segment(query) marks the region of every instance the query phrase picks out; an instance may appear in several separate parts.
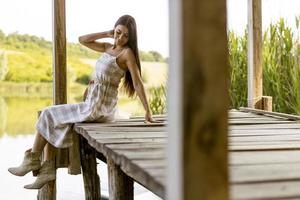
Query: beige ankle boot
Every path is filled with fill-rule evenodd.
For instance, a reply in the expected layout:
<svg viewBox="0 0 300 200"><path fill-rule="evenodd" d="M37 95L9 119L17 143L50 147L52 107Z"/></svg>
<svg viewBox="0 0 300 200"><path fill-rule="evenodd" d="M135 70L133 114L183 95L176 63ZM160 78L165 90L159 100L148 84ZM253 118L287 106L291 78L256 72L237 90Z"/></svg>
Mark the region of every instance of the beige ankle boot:
<svg viewBox="0 0 300 200"><path fill-rule="evenodd" d="M40 169L38 175L37 173L37 178L35 182L31 184L23 186L25 187L23 188L30 189L38 189L42 188L45 184L56 179L56 170L54 165L54 161L44 161L41 168Z"/></svg>
<svg viewBox="0 0 300 200"><path fill-rule="evenodd" d="M41 167L41 163L40 158L41 152L31 152L31 149L30 149L26 151L25 154L22 164L18 167L13 167L8 169L9 172L17 176L23 176L29 172L32 170L34 175Z"/></svg>

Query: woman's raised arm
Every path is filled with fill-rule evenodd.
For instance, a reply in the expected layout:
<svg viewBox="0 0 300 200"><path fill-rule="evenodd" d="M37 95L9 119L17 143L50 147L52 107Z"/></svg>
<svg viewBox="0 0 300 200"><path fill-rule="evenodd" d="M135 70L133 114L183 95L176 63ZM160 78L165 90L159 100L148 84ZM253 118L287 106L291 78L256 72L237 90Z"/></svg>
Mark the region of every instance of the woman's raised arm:
<svg viewBox="0 0 300 200"><path fill-rule="evenodd" d="M83 45L93 50L100 52L105 52L107 48L111 47L112 45L109 43L104 42L100 42L96 41L96 40L104 38L113 38L114 30L110 30L110 31L95 33L93 33L85 35L79 37L79 42Z"/></svg>

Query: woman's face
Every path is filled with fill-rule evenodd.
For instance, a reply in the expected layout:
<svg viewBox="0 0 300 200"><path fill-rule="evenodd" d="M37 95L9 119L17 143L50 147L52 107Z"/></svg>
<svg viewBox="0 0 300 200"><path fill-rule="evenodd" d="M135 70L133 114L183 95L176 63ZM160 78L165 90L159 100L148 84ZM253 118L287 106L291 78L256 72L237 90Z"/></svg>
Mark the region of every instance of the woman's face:
<svg viewBox="0 0 300 200"><path fill-rule="evenodd" d="M127 44L129 38L129 34L128 29L126 26L122 25L117 25L114 32L114 37L116 45L123 46Z"/></svg>

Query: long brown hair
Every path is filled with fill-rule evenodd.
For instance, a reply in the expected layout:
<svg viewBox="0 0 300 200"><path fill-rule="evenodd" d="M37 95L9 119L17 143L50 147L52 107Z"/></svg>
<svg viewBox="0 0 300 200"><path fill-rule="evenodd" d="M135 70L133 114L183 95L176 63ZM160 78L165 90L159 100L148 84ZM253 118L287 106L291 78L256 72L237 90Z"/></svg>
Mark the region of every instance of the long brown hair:
<svg viewBox="0 0 300 200"><path fill-rule="evenodd" d="M137 35L136 24L135 20L132 16L128 15L122 15L117 21L114 26L115 29L117 27L115 26L121 25L125 26L128 28L128 32L129 36L128 41L126 45L133 51L139 71L139 72L141 76L141 68L139 56L137 39ZM133 97L136 91L135 90L133 84L132 78L130 73L128 69L125 74L125 78L123 82L123 86L126 94L128 94L129 97Z"/></svg>

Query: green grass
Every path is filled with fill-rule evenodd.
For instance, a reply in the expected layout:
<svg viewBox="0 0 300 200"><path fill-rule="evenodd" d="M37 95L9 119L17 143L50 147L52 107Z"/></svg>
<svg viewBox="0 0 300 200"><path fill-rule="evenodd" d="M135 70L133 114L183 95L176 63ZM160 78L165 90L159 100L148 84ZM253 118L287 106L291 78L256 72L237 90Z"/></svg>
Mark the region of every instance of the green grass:
<svg viewBox="0 0 300 200"><path fill-rule="evenodd" d="M299 21L300 17L298 17L296 21L298 20L297 30L293 33L291 28L286 23L284 19L280 19L276 24L271 24L263 35L263 50L262 54L263 64L263 95L272 96L273 98L273 110L279 112L298 114L300 114L300 52ZM237 108L241 106L247 106L247 32L242 36L238 36L232 32L229 32L229 53L230 75L230 108Z"/></svg>

